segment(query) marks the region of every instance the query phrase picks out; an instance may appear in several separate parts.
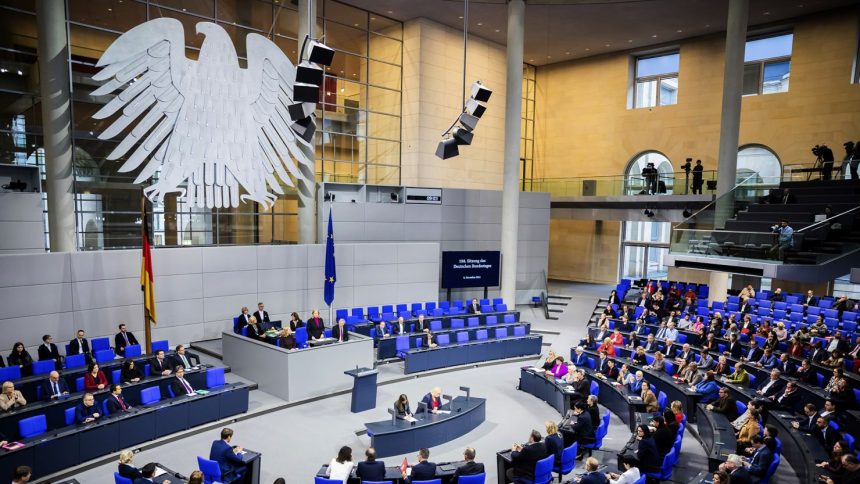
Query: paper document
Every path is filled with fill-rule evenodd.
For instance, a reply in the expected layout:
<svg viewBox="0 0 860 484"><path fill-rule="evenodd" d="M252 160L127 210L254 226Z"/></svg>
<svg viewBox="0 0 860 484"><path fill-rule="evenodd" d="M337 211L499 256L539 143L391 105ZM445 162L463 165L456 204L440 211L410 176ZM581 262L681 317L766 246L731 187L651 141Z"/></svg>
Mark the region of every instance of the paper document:
<svg viewBox="0 0 860 484"><path fill-rule="evenodd" d="M448 410L437 410L436 414L441 414L446 415L444 414L449 414L452 412Z"/></svg>
<svg viewBox="0 0 860 484"><path fill-rule="evenodd" d="M411 416L407 416L403 418L405 419L404 420L408 422L414 422L418 420Z"/></svg>

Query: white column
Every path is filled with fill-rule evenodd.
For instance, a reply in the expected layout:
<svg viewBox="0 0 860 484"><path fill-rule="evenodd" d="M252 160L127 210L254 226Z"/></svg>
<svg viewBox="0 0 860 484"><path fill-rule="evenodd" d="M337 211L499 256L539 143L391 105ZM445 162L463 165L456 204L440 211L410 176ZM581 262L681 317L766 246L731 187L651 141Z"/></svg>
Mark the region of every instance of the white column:
<svg viewBox="0 0 860 484"><path fill-rule="evenodd" d="M723 301L727 300L728 282L729 273L713 271L709 275L709 282L708 287L709 293L707 298L711 301Z"/></svg>
<svg viewBox="0 0 860 484"><path fill-rule="evenodd" d="M315 169L315 158L306 166L298 164L303 177L297 182L298 202L298 244L316 244L316 192ZM315 35L316 15L316 0L299 0L298 5L298 46L297 53L301 49L305 36L309 35L312 39ZM316 133L310 143L315 146Z"/></svg>
<svg viewBox="0 0 860 484"><path fill-rule="evenodd" d="M744 57L749 6L749 0L730 0L728 12L725 53L723 91L719 146L717 196L721 196L731 191L736 184L737 160L742 99ZM727 196L717 204L716 222L720 225L733 215L734 196Z"/></svg>
<svg viewBox="0 0 860 484"><path fill-rule="evenodd" d="M501 293L505 303L512 307L516 304L516 294L519 204L519 172L522 91L523 73L524 23L525 4L523 0L509 0L508 5L507 38L506 106L505 111L504 168L502 202L502 222L501 245L502 262Z"/></svg>
<svg viewBox="0 0 860 484"><path fill-rule="evenodd" d="M51 252L72 252L76 250L74 187L71 138L70 87L66 27L65 8L54 0L38 0L36 4L38 37L38 60L40 75L40 88L47 186L48 218Z"/></svg>

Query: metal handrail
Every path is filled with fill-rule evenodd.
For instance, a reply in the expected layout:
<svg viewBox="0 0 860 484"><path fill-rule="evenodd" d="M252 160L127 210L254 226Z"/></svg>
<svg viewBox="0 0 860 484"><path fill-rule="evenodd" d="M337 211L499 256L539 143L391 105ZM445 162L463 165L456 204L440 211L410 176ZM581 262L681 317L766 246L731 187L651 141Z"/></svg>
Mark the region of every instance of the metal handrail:
<svg viewBox="0 0 860 484"><path fill-rule="evenodd" d="M845 211L839 214L812 224L794 232L800 233L805 231L813 227L826 224L832 222L832 220L840 217L847 214L855 211L860 210L860 205Z"/></svg>
<svg viewBox="0 0 860 484"><path fill-rule="evenodd" d="M684 219L671 229L678 229L680 225L685 223L692 218L697 216L700 213L704 211L709 207L716 204L717 201L729 193L733 192L743 185L746 182L752 178L758 176L757 174L752 174L740 182L736 184L733 188L721 196L716 198L707 204L703 207L692 214L688 217Z"/></svg>

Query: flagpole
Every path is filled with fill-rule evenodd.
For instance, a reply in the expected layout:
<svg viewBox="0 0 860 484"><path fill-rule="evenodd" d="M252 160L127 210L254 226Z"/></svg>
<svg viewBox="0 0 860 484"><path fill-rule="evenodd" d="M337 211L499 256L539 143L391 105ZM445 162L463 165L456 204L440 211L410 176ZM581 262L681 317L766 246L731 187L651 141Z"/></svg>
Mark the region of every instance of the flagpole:
<svg viewBox="0 0 860 484"><path fill-rule="evenodd" d="M145 346L146 354L151 354L151 349L152 338L151 331L151 325L149 315L146 306L146 292L142 291L144 299L143 310L143 318L145 341ZM146 223L145 219L146 215L145 208L145 203L146 199L142 191L141 194L141 227L142 243L145 236L145 230ZM143 259L143 245L141 256Z"/></svg>
<svg viewBox="0 0 860 484"><path fill-rule="evenodd" d="M332 328L336 326L337 322L333 320L333 310L332 305L329 305L329 321L331 325ZM330 206L330 213L329 211L330 221L331 221L332 214L331 207L331 200L329 200ZM326 241L328 244L328 236L327 234Z"/></svg>

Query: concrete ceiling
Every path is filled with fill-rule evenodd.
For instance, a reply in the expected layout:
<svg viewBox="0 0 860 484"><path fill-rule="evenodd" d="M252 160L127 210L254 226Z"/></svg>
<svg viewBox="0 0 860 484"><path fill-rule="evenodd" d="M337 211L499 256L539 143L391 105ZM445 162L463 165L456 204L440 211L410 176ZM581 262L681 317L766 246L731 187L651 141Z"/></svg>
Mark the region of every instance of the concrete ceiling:
<svg viewBox="0 0 860 484"><path fill-rule="evenodd" d="M726 26L728 0L526 0L526 17L524 61L534 65L543 65L612 52L676 42L686 38L723 32ZM340 0L358 7L402 21L423 17L457 29L463 29L464 2L460 0ZM753 30L757 26L778 24L789 19L843 6L860 5L859 0L750 0L749 29ZM474 0L469 2L469 33L503 45L506 45L506 0Z"/></svg>

